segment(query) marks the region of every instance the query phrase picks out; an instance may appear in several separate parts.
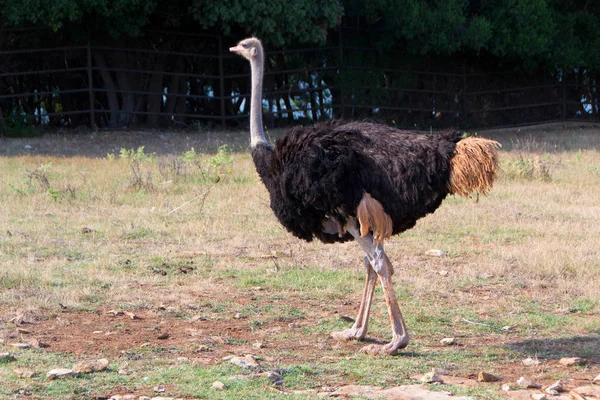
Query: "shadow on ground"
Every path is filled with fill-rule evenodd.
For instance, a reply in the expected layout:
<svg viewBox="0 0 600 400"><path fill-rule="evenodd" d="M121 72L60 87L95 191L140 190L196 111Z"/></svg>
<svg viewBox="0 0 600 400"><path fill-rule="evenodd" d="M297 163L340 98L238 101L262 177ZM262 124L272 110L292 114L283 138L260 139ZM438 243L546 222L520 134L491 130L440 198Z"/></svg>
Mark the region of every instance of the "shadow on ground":
<svg viewBox="0 0 600 400"><path fill-rule="evenodd" d="M594 335L577 336L554 338L533 338L511 343L507 346L512 350L515 350L529 356L536 356L548 359L559 359L563 357L579 357L584 359L588 362L593 362L600 363L600 335Z"/></svg>

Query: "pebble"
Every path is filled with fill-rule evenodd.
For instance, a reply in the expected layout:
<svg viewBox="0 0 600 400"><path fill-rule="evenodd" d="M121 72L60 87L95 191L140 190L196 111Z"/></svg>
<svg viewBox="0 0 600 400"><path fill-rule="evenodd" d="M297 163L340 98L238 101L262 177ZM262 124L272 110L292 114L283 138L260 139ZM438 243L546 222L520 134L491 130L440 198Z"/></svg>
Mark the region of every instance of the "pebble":
<svg viewBox="0 0 600 400"><path fill-rule="evenodd" d="M585 361L584 360L578 357L564 357L566 358L561 358L559 361L560 364L566 366L580 365L581 364Z"/></svg>
<svg viewBox="0 0 600 400"><path fill-rule="evenodd" d="M594 378L593 381L595 383L596 383L600 384L600 374Z"/></svg>
<svg viewBox="0 0 600 400"><path fill-rule="evenodd" d="M547 397L542 393L535 393L530 396L535 400L547 400Z"/></svg>
<svg viewBox="0 0 600 400"><path fill-rule="evenodd" d="M212 385L211 388L217 390L222 390L226 389L226 388L225 384L219 381L215 381Z"/></svg>
<svg viewBox="0 0 600 400"><path fill-rule="evenodd" d="M420 381L426 383L443 383L443 379L436 374L435 371L434 371L424 374Z"/></svg>
<svg viewBox="0 0 600 400"><path fill-rule="evenodd" d="M522 363L527 366L538 366L540 363L541 362L537 359L532 359L530 356L529 358L522 360Z"/></svg>
<svg viewBox="0 0 600 400"><path fill-rule="evenodd" d="M283 383L283 378L279 372L275 371L271 371L267 374L267 377L273 384L278 385L282 385Z"/></svg>
<svg viewBox="0 0 600 400"><path fill-rule="evenodd" d="M54 369L50 371L46 374L49 379L54 379L65 376L71 376L75 374L75 373L72 369L58 368L59 369Z"/></svg>
<svg viewBox="0 0 600 400"><path fill-rule="evenodd" d="M524 377L520 377L517 381L517 383L520 387L527 388L531 388L540 389L541 387L540 385L536 383L531 380Z"/></svg>
<svg viewBox="0 0 600 400"><path fill-rule="evenodd" d="M157 337L157 339L162 340L168 339L170 337L169 333L166 332L161 334Z"/></svg>
<svg viewBox="0 0 600 400"><path fill-rule="evenodd" d="M251 369L259 367L259 365L254 356L250 355L246 355L245 357L229 356L224 358L224 360L228 361L231 363L243 368L250 369Z"/></svg>
<svg viewBox="0 0 600 400"><path fill-rule="evenodd" d="M477 381L482 382L494 382L499 381L502 379L500 377L490 373L484 371L480 371L477 378Z"/></svg>
<svg viewBox="0 0 600 400"><path fill-rule="evenodd" d="M558 395L558 393L563 391L564 390L563 385L561 380L558 380L553 384L549 386L545 389L545 392L554 396Z"/></svg>
<svg viewBox="0 0 600 400"><path fill-rule="evenodd" d="M259 349L263 348L266 346L261 342L260 342L253 343L252 347Z"/></svg>
<svg viewBox="0 0 600 400"><path fill-rule="evenodd" d="M501 388L503 391L507 392L511 390L511 386L508 384L503 384Z"/></svg>
<svg viewBox="0 0 600 400"><path fill-rule="evenodd" d="M27 343L11 343L7 345L18 349L27 349L31 348L31 345Z"/></svg>
<svg viewBox="0 0 600 400"><path fill-rule="evenodd" d="M161 393L166 391L166 389L164 385L159 385L153 388L154 392Z"/></svg>
<svg viewBox="0 0 600 400"><path fill-rule="evenodd" d="M438 257L443 256L447 253L446 252L442 250L435 249L431 249L427 251L426 250L425 255Z"/></svg>
<svg viewBox="0 0 600 400"><path fill-rule="evenodd" d="M445 345L454 345L456 341L455 342L455 338L444 338L439 342Z"/></svg>
<svg viewBox="0 0 600 400"><path fill-rule="evenodd" d="M26 370L22 370L18 369L13 371L19 378L32 378L36 376L36 374L34 371Z"/></svg>
<svg viewBox="0 0 600 400"><path fill-rule="evenodd" d="M103 371L108 368L109 362L106 358L93 361L84 361L74 364L73 368L73 372L78 373L91 373Z"/></svg>

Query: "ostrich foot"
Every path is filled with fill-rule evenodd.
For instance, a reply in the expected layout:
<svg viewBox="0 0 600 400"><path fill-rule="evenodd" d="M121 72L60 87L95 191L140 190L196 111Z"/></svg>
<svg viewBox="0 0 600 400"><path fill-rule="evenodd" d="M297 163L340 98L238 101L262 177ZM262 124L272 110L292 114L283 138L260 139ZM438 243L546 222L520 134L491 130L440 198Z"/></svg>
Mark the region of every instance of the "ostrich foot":
<svg viewBox="0 0 600 400"><path fill-rule="evenodd" d="M361 352L371 355L396 355L399 349L406 348L409 342L408 337L395 337L390 343L383 345L372 344L366 346L361 349Z"/></svg>
<svg viewBox="0 0 600 400"><path fill-rule="evenodd" d="M363 340L366 334L366 330L357 328L352 328L339 331L335 331L330 334L332 338L338 341Z"/></svg>

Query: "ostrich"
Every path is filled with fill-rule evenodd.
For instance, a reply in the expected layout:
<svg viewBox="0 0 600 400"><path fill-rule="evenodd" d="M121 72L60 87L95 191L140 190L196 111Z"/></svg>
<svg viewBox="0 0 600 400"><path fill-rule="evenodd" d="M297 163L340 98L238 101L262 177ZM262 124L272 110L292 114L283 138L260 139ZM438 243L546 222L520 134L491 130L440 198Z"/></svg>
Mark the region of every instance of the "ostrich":
<svg viewBox="0 0 600 400"><path fill-rule="evenodd" d="M485 194L491 188L498 166L497 142L481 138L463 138L459 132L449 131L434 135L421 135L374 123L334 121L318 123L312 126L292 128L272 147L265 138L262 121L262 87L264 54L261 42L256 38L246 38L229 50L245 57L251 65L250 137L252 157L259 175L269 192L271 208L282 225L294 235L307 241L317 238L326 244L355 240L365 253L366 279L357 318L351 328L330 334L336 340L365 340L370 309L377 278L382 286L392 328L392 341L384 345L372 344L361 348L364 353L393 355L409 344L409 335L400 310L392 282L393 268L384 250L384 239L413 227L418 219L434 212L448 193L466 196L474 192Z"/></svg>

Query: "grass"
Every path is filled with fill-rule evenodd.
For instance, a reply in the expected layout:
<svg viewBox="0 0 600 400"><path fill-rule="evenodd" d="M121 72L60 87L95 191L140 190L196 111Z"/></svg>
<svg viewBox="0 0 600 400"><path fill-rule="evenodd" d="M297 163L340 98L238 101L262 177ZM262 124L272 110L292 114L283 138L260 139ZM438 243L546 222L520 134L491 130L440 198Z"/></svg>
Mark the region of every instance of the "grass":
<svg viewBox="0 0 600 400"><path fill-rule="evenodd" d="M448 197L436 213L419 221L416 227L389 241L386 248L395 268L396 291L413 341L399 357L368 357L359 353L359 343L338 344L327 333L350 325L342 316L355 316L363 283L362 253L354 243L332 246L295 240L278 224L269 207L269 199L244 148L246 137L235 133L209 133L195 137L181 133L160 135L123 133L94 137L88 149L80 137L63 136L4 140L0 168L0 326L3 336L0 352L11 351L18 360L0 362L0 397L12 398L21 393L39 399L85 398L116 394L157 395L152 388L165 383L168 395L189 398L295 398L276 389L263 375L252 374L221 360L225 355L253 353L261 357L261 371L282 370L285 391L354 384L389 386L412 383L411 376L435 368L446 368L452 376L470 377L482 369L504 376L506 383L533 372L519 362L530 355L544 360L544 379L599 373L600 333L600 226L600 188L598 131L537 131L522 139L510 133L490 134L505 145L501 155L503 171L492 193L478 201ZM53 367L69 367L80 359L107 357L112 362L107 372L50 381L44 374ZM389 340L387 312L378 287L373 305L369 337ZM479 398L498 398L499 383L470 388L449 384L436 389ZM562 356L579 356L588 360L583 373L551 363ZM11 350L7 344L33 338L50 343L47 349ZM13 369L31 369L39 374L31 379L18 379ZM127 310L142 319L106 315L107 310ZM457 337L458 346L446 347L438 343L442 337ZM443 249L447 254L441 258L425 256L428 249ZM223 393L209 389L216 379L228 385ZM31 144L33 154L23 154L23 144ZM171 337L161 341L155 337L166 330ZM31 334L18 333L18 327L32 330ZM251 346L255 342L265 343L264 349Z"/></svg>

